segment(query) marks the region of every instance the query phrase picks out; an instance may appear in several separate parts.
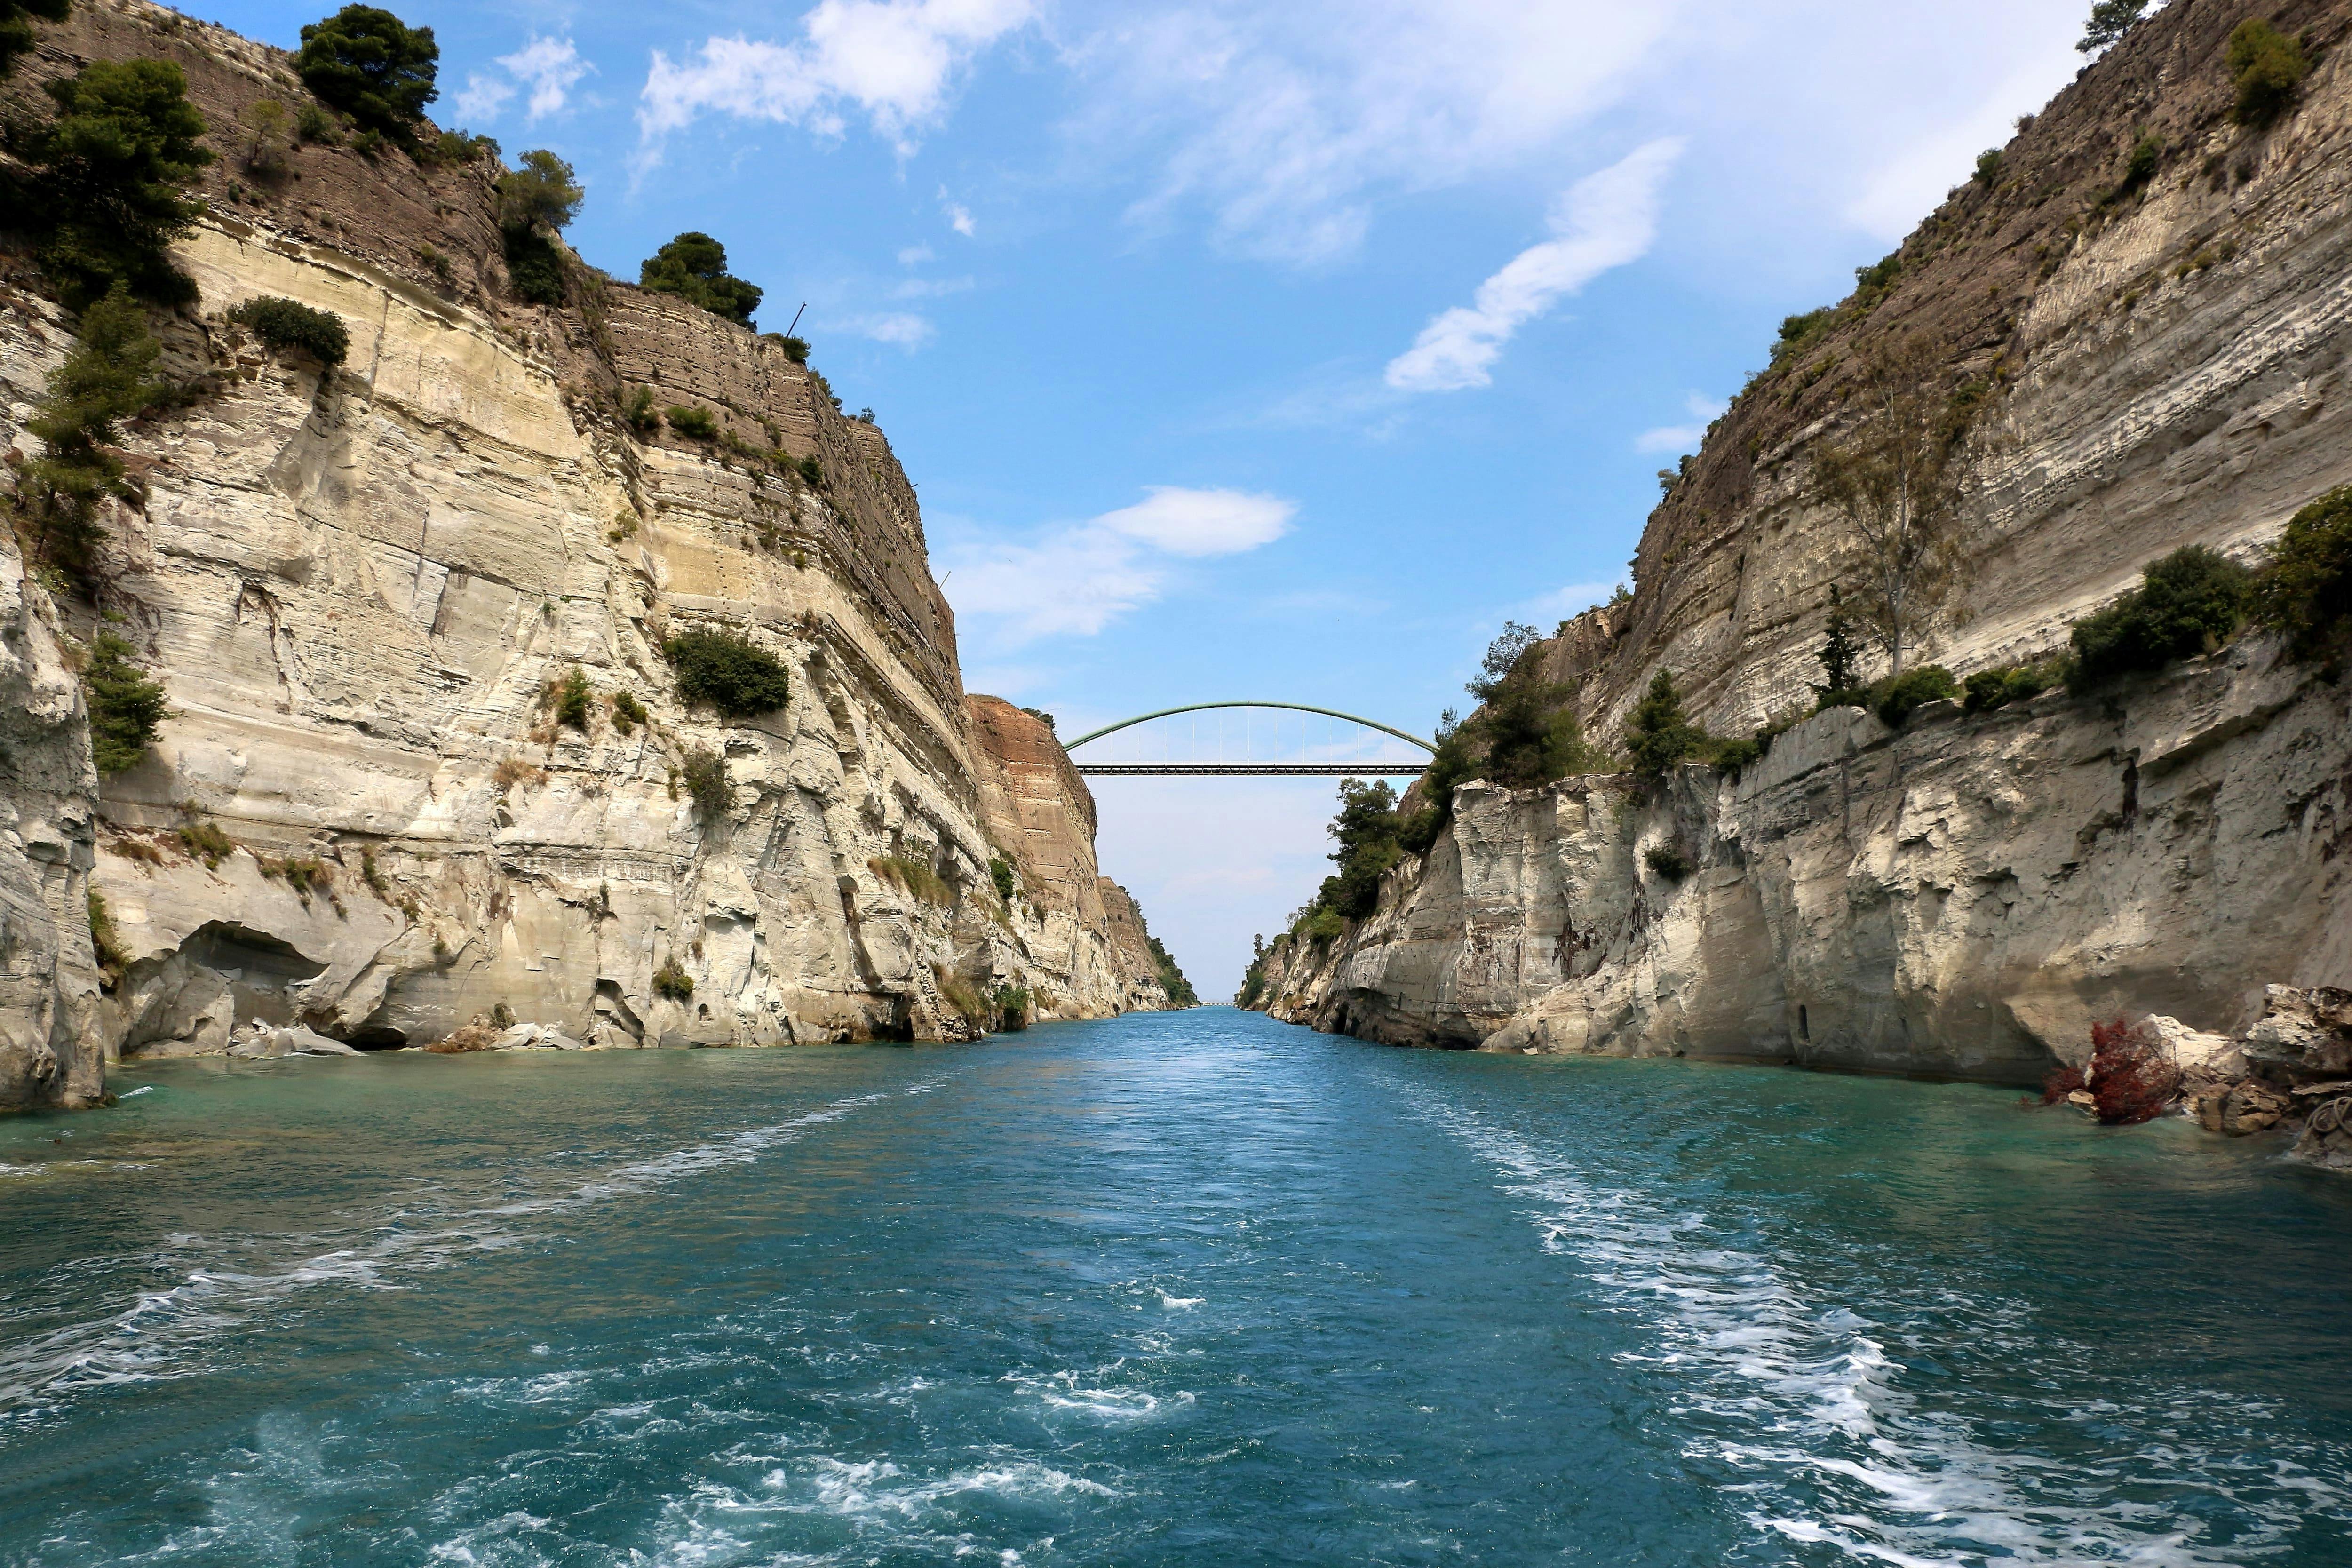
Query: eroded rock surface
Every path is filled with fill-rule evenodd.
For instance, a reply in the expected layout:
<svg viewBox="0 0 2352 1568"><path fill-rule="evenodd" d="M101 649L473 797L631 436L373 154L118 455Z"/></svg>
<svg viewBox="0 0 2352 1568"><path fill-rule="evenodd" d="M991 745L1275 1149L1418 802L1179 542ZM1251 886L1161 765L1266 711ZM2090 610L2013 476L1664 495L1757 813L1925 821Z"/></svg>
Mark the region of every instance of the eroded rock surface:
<svg viewBox="0 0 2352 1568"><path fill-rule="evenodd" d="M96 1094L100 1056L207 1053L296 1027L364 1048L445 1040L500 1007L552 1037L604 1047L971 1037L982 1023L957 998L1021 985L1038 1018L1098 1016L1166 1002L1138 991L1097 886L1092 803L1050 735L1024 732L961 689L951 614L930 577L916 497L877 426L841 416L819 377L772 338L572 267L565 308L526 307L506 294L487 163L436 165L306 144L275 181L214 168L215 215L178 248L201 302L158 325L171 374L206 389L193 404L142 421L128 447L145 501L110 512L102 590L67 630L87 638L104 612L169 689L173 713L146 761L107 784L97 813L78 696L40 598L0 563L14 832L0 850L10 970L0 1008L10 1103ZM283 54L134 0L85 0L5 87L14 102L86 58L174 58L218 141L257 98L305 101ZM663 639L687 628L739 628L789 668L789 700L761 719L730 723L680 701ZM0 326L0 382L11 439L69 339L23 258ZM225 314L263 294L334 312L352 336L341 367L265 351ZM87 879L112 910L123 972L101 1000L79 911ZM638 390L713 416L714 440L625 416ZM690 755L724 759L724 806L698 808L682 782ZM585 727L558 723L551 691L576 668L593 692ZM1001 854L1022 866L1024 898L999 900L989 866Z"/></svg>

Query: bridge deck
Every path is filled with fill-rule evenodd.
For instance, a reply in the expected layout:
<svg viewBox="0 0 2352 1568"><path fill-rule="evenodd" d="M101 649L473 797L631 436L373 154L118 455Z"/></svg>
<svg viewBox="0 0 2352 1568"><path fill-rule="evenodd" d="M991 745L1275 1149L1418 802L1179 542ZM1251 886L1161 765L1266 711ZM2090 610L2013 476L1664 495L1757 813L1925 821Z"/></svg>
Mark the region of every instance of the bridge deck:
<svg viewBox="0 0 2352 1568"><path fill-rule="evenodd" d="M1426 771L1425 763L1088 763L1073 760L1080 774L1091 776L1232 776L1253 775L1379 778L1383 777L1418 777Z"/></svg>

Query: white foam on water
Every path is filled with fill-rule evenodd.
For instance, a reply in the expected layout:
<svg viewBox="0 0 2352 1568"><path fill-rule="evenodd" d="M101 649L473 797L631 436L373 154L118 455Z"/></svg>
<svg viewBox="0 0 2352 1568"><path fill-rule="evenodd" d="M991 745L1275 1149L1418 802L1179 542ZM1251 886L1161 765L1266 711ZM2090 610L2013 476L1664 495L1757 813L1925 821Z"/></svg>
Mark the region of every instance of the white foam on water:
<svg viewBox="0 0 2352 1568"><path fill-rule="evenodd" d="M1171 1297L1164 1289L1159 1291L1160 1305L1164 1310L1188 1310L1202 1305L1206 1298L1184 1298Z"/></svg>
<svg viewBox="0 0 2352 1568"><path fill-rule="evenodd" d="M1496 1170L1500 1190L1524 1199L1544 1250L1572 1259L1619 1310L1647 1321L1654 1346L1617 1358L1671 1378L1677 1415L1701 1417L1685 1453L1723 1462L1752 1482L1723 1489L1756 1499L1742 1516L1759 1531L1894 1567L2120 1562L2162 1568L2254 1561L2276 1553L2311 1512L2347 1519L2352 1492L2290 1459L2210 1450L2181 1441L2180 1429L2226 1400L2196 1388L2169 1391L2160 1409L2125 1408L2107 1399L2083 1419L2128 1420L2166 1440L2104 1457L2099 1465L1988 1447L1966 1414L1932 1408L1893 1383L1904 1369L1882 1342L1877 1325L1849 1305L1823 1300L1779 1263L1751 1249L1722 1244L1705 1215L1669 1213L1648 1194L1598 1185L1568 1155L1552 1153L1424 1090L1400 1089L1416 1113ZM2238 1518L2234 1540L2200 1545L2197 1519L2131 1500L2151 1484L2226 1500ZM2029 1342L2002 1310L1953 1296L1945 1303L2000 1342ZM2065 1346L2032 1344L2034 1359L2064 1358Z"/></svg>
<svg viewBox="0 0 2352 1568"><path fill-rule="evenodd" d="M143 1258L121 1260L145 1273L177 1276L172 1286L136 1292L127 1306L0 1349L0 1425L44 1415L91 1388L194 1377L207 1371L203 1350L308 1291L324 1288L376 1290L411 1289L420 1278L474 1257L530 1243L538 1234L521 1222L642 1194L714 1170L751 1163L817 1129L893 1097L888 1091L845 1098L798 1117L616 1166L589 1182L547 1197L469 1208L426 1191L346 1232L286 1238L175 1236ZM271 1249L279 1255L242 1268L227 1263L236 1254ZM288 1245L318 1249L282 1261ZM936 1087L936 1079L893 1092L904 1094Z"/></svg>

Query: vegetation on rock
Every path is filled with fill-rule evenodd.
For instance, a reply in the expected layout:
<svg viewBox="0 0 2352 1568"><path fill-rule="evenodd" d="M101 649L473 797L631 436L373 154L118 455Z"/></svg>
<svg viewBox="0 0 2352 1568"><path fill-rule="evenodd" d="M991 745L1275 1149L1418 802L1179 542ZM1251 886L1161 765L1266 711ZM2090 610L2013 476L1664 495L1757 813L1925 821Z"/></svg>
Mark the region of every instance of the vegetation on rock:
<svg viewBox="0 0 2352 1568"><path fill-rule="evenodd" d="M2190 544L2145 567L2142 584L2074 626L2071 637L2074 655L2067 683L2080 692L2125 674L2158 669L2175 659L2215 649L2242 624L2252 601L2253 574L2209 549Z"/></svg>
<svg viewBox="0 0 2352 1568"><path fill-rule="evenodd" d="M1700 757L1709 749L1711 739L1703 729L1690 722L1684 712L1681 697L1669 670L1662 668L1655 672L1648 689L1629 715L1623 741L1635 773L1654 782L1677 763Z"/></svg>
<svg viewBox="0 0 2352 1568"><path fill-rule="evenodd" d="M762 297L763 290L726 272L727 258L724 246L705 233L690 231L678 235L641 265L640 285L648 291L676 295L726 319L748 325Z"/></svg>
<svg viewBox="0 0 2352 1568"><path fill-rule="evenodd" d="M207 126L186 97L184 78L178 65L153 59L92 62L72 77L44 84L58 109L53 122L31 133L25 151L30 174L23 206L39 237L38 260L72 306L81 309L121 282L141 297L164 304L183 303L195 297L194 282L170 264L167 246L194 224L202 205L183 196L183 189L215 155L198 142Z"/></svg>
<svg viewBox="0 0 2352 1568"><path fill-rule="evenodd" d="M389 10L352 3L330 17L300 28L301 47L293 63L304 84L323 101L347 112L363 127L405 141L426 105L436 100L438 50L430 26L411 28Z"/></svg>
<svg viewBox="0 0 2352 1568"><path fill-rule="evenodd" d="M88 584L95 570L95 549L101 533L98 506L107 496L135 499L139 491L125 480L123 464L108 449L121 439L120 423L171 394L169 384L152 378L161 353L126 285L120 282L83 314L80 339L53 375L25 427L44 443L42 455L25 464L20 492L50 561Z"/></svg>
<svg viewBox="0 0 2352 1568"><path fill-rule="evenodd" d="M558 724L584 732L590 728L593 691L584 671L578 665L572 665L553 689L553 706Z"/></svg>
<svg viewBox="0 0 2352 1568"><path fill-rule="evenodd" d="M694 990L694 980L672 955L665 959L663 964L656 970L651 978L652 989L656 995L681 1003L690 999Z"/></svg>
<svg viewBox="0 0 2352 1568"><path fill-rule="evenodd" d="M647 710L633 692L623 690L614 693L611 700L614 727L618 733L625 737L633 733L635 728L647 722Z"/></svg>
<svg viewBox="0 0 2352 1568"><path fill-rule="evenodd" d="M572 166L551 151L541 149L523 153L522 166L501 176L499 183L499 219L510 286L518 298L530 303L557 306L565 300L563 259L552 237L572 221L584 196Z"/></svg>
<svg viewBox="0 0 2352 1568"><path fill-rule="evenodd" d="M2298 654L2313 654L2352 626L2352 484L2331 490L2299 510L2291 519L2256 586L2256 608L2264 621L2287 631Z"/></svg>
<svg viewBox="0 0 2352 1568"><path fill-rule="evenodd" d="M166 689L132 661L131 644L110 632L100 631L93 637L81 678L88 711L93 760L100 774L115 774L131 769L144 757L168 712Z"/></svg>
<svg viewBox="0 0 2352 1568"><path fill-rule="evenodd" d="M2095 0L2083 37L2075 46L2078 51L2088 54L2102 50L2116 42L2145 16L2151 0Z"/></svg>
<svg viewBox="0 0 2352 1568"><path fill-rule="evenodd" d="M888 882L921 902L942 908L952 906L955 898L953 887L929 864L906 857L891 855L868 858L868 868L879 879Z"/></svg>
<svg viewBox="0 0 2352 1568"><path fill-rule="evenodd" d="M1644 850L1643 860L1652 872L1668 881L1678 882L1686 879L1696 868L1683 852L1670 845L1653 845Z"/></svg>
<svg viewBox="0 0 2352 1568"><path fill-rule="evenodd" d="M1186 1008L1199 1005L1198 994L1158 937L1147 935L1147 943L1153 959L1159 983L1173 1006Z"/></svg>
<svg viewBox="0 0 2352 1568"><path fill-rule="evenodd" d="M2256 16L2240 23L2228 40L2224 59L2236 90L2235 114L2241 123L2260 128L2272 122L2292 101L2310 66L2300 42Z"/></svg>
<svg viewBox="0 0 2352 1568"><path fill-rule="evenodd" d="M227 312L227 320L245 327L272 351L296 350L307 353L329 370L343 363L349 353L349 331L340 316L281 297L257 297L240 303Z"/></svg>
<svg viewBox="0 0 2352 1568"><path fill-rule="evenodd" d="M676 671L680 695L686 701L708 704L723 717L732 720L754 718L782 708L789 697L789 675L785 665L739 631L723 627L690 629L666 639L663 651Z"/></svg>
<svg viewBox="0 0 2352 1568"><path fill-rule="evenodd" d="M669 426L677 434L690 439L709 442L719 436L719 427L712 414L705 408L687 405L670 405L663 411Z"/></svg>
<svg viewBox="0 0 2352 1568"><path fill-rule="evenodd" d="M682 773L690 800L707 822L722 821L732 804L732 790L723 757L708 748L695 747L687 753Z"/></svg>
<svg viewBox="0 0 2352 1568"><path fill-rule="evenodd" d="M1018 885L1013 867L1002 857L992 855L988 862L992 883L1000 899L1009 904L1014 896Z"/></svg>

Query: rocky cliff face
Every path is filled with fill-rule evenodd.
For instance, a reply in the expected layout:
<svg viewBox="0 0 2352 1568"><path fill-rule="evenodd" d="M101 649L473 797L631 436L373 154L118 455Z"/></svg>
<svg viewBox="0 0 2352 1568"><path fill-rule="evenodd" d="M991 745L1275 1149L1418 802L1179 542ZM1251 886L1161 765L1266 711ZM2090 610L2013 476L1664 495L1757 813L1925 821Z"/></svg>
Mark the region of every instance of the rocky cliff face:
<svg viewBox="0 0 2352 1568"><path fill-rule="evenodd" d="M2257 638L2096 699L2056 694L1979 718L1938 703L1895 734L1857 709L1832 709L1795 726L1734 779L1686 766L1659 792L1598 776L1523 792L1465 786L1447 836L1390 877L1377 914L1327 947L1285 942L1268 970L1276 1014L1381 1040L1513 1049L1694 1053L2018 1079L2088 1054L2091 1018L2160 1010L2210 1031L2251 1025L2268 983L2341 986L2352 981L2352 925L2343 870L2352 733L2343 689ZM2352 13L2340 0L2262 8L2317 56L2295 108L2263 132L2237 125L2223 54L2230 30L2258 9L2239 0L2174 0L2070 86L2005 150L1995 179L1961 187L1900 249L1891 286L1861 291L1747 388L1689 462L1643 532L1632 599L1567 622L1540 655L1593 734L1612 740L1654 670L1671 668L1710 729L1737 735L1811 698L1830 585L1854 576L1855 544L1811 482L1812 454L1851 427L1852 367L1897 340L1919 346L1981 412L1969 448L1961 595L1919 651L1961 673L2057 650L2073 621L2133 584L2143 563L2189 542L2249 557L2306 500L2352 479L2344 387L2352 341L2352 81L2340 43ZM2134 186L2126 162L2148 134L2164 147L2153 177Z"/></svg>
<svg viewBox="0 0 2352 1568"><path fill-rule="evenodd" d="M215 215L180 247L202 301L163 326L168 369L209 389L192 405L143 422L129 453L147 496L112 514L98 602L62 605L84 635L106 615L169 687L174 713L149 758L93 797L87 745L42 594L17 591L8 631L12 836L0 873L8 914L8 1070L98 1093L95 1055L219 1051L242 1024L300 1025L363 1047L428 1042L498 1008L600 1046L970 1037L981 1025L969 998L1026 985L1039 1017L1097 1016L1165 1001L1138 993L1097 883L1092 803L1056 745L961 691L951 615L929 577L916 498L878 428L840 416L822 381L774 342L687 305L572 269L564 309L516 305L506 291L487 167L307 145L282 177L230 195L233 160L215 168ZM8 86L18 100L80 58L155 54L178 60L220 146L253 100L305 100L282 55L131 0L84 0ZM725 724L678 699L663 637L719 625L743 630L790 668L789 701L759 721ZM68 338L20 262L0 332L10 437ZM333 311L352 334L340 369L262 351L224 312L264 294ZM631 428L620 412L637 387L714 416L714 440ZM111 910L124 973L101 1001L79 912L86 875ZM698 808L681 777L696 751L724 758L724 806ZM551 687L576 668L594 694L585 729L556 722ZM999 900L989 863L1002 852L1022 868L1024 897Z"/></svg>

